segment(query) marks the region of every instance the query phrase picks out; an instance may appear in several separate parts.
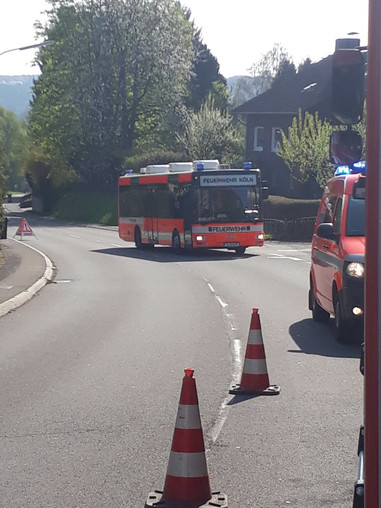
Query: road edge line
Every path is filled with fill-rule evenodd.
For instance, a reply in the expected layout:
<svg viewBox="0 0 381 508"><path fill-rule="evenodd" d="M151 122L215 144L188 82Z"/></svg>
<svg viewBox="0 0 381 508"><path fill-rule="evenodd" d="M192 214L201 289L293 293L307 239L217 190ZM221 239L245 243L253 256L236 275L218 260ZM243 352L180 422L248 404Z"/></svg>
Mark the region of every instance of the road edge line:
<svg viewBox="0 0 381 508"><path fill-rule="evenodd" d="M1 317L12 311L16 309L28 301L49 282L53 281L54 274L54 270L52 261L42 252L35 248L27 244L23 243L24 246L33 250L39 254L44 258L45 262L45 270L41 278L40 278L33 284L28 288L17 295L6 301L0 304L0 317ZM10 238L8 239L16 242L21 243L21 241Z"/></svg>

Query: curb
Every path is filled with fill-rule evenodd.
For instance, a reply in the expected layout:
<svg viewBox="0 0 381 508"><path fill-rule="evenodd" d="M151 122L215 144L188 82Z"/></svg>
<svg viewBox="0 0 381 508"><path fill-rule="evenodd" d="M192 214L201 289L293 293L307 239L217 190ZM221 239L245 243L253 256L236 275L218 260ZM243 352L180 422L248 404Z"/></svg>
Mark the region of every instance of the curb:
<svg viewBox="0 0 381 508"><path fill-rule="evenodd" d="M38 291L44 287L47 283L52 281L54 276L54 270L53 265L50 259L43 253L37 249L27 244L23 244L24 246L33 250L39 254L44 258L46 267L44 273L41 278L37 280L34 284L27 289L10 299L0 304L0 317L1 317L24 304L34 296ZM19 241L12 239L9 240L15 241Z"/></svg>

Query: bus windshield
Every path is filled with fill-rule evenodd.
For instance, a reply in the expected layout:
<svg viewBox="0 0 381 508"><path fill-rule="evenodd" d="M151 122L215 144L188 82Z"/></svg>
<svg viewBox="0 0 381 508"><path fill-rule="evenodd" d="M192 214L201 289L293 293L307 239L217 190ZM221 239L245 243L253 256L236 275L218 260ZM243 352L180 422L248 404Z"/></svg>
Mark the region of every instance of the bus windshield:
<svg viewBox="0 0 381 508"><path fill-rule="evenodd" d="M196 221L200 223L211 222L254 222L260 220L259 206L260 198L259 193L259 189L251 186L249 187L242 186L238 187L218 187L198 188L195 192L195 201Z"/></svg>

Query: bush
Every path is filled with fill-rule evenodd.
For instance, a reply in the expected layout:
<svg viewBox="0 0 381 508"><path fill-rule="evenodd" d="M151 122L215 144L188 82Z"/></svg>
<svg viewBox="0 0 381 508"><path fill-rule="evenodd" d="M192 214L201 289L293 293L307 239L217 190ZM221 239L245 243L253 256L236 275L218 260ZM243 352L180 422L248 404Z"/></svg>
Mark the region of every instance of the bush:
<svg viewBox="0 0 381 508"><path fill-rule="evenodd" d="M141 154L129 157L125 159L123 166L123 172L127 170L132 170L138 173L142 167L152 164L156 165L167 164L171 162L188 162L189 158L185 154L181 152L177 152L167 151L158 150L150 153L149 152L142 155Z"/></svg>

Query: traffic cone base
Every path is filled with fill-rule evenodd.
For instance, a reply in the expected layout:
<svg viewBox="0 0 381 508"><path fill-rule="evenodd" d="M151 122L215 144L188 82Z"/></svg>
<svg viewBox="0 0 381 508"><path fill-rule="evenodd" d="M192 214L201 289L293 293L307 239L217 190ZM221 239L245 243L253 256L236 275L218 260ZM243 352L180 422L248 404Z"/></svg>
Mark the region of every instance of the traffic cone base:
<svg viewBox="0 0 381 508"><path fill-rule="evenodd" d="M174 504L165 502L162 497L164 492L156 490L152 492L150 492L144 508L206 508L210 507L221 508L228 508L227 500L227 496L220 492L212 492L211 495L212 496L210 500L203 504L196 504L187 501L183 502L178 502Z"/></svg>
<svg viewBox="0 0 381 508"><path fill-rule="evenodd" d="M229 393L235 395L243 395L247 394L254 395L278 395L280 392L280 387L277 385L271 385L266 388L262 390L258 390L248 389L242 388L240 384L236 384L238 385L234 385L229 389Z"/></svg>
<svg viewBox="0 0 381 508"><path fill-rule="evenodd" d="M252 313L244 364L241 379L241 383L230 387L229 394L243 394L266 395L276 395L280 393L280 388L276 385L270 385L267 369L267 366L259 316L258 309L254 308Z"/></svg>
<svg viewBox="0 0 381 508"><path fill-rule="evenodd" d="M176 422L168 464L166 477L163 491L154 491L149 494L145 507L186 508L198 508L212 506L223 508L227 507L227 499L225 495L220 493L212 493L208 474L203 434L201 423L195 380L193 378L193 369L185 369Z"/></svg>

